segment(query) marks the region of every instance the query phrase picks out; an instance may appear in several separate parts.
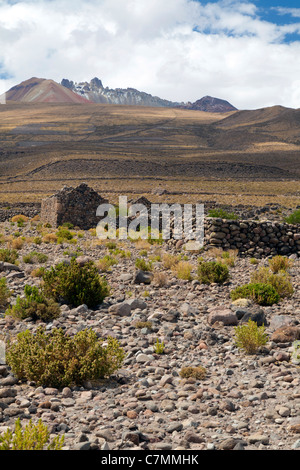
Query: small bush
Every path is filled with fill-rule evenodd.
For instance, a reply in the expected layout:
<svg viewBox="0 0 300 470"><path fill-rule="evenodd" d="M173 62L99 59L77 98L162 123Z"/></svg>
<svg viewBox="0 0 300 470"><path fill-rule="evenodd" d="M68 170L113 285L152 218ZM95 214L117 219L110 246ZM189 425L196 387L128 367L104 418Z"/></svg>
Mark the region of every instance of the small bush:
<svg viewBox="0 0 300 470"><path fill-rule="evenodd" d="M73 224L69 222L65 222L65 224L64 222L60 228L59 226L59 230L61 228L66 228L70 230L74 228L74 225Z"/></svg>
<svg viewBox="0 0 300 470"><path fill-rule="evenodd" d="M18 237L16 238L10 242L10 245L13 250L21 250L23 248L25 241L22 237Z"/></svg>
<svg viewBox="0 0 300 470"><path fill-rule="evenodd" d="M289 224L296 225L296 224L300 224L300 209L296 209L292 214L284 219L285 222Z"/></svg>
<svg viewBox="0 0 300 470"><path fill-rule="evenodd" d="M33 264L42 263L40 264L47 262L48 258L48 256L42 253L38 253L40 252L33 251L33 252L23 256L23 259L24 263L29 264Z"/></svg>
<svg viewBox="0 0 300 470"><path fill-rule="evenodd" d="M6 314L18 319L22 320L30 317L34 321L40 320L46 322L52 321L60 315L60 309L58 304L51 299L47 299L44 295L40 289L35 286L26 285L24 289L25 297L17 297L15 305L11 306L6 312Z"/></svg>
<svg viewBox="0 0 300 470"><path fill-rule="evenodd" d="M162 262L163 266L167 269L170 269L177 265L181 259L181 256L179 255L175 255L164 253L162 257Z"/></svg>
<svg viewBox="0 0 300 470"><path fill-rule="evenodd" d="M166 274L162 272L157 272L154 274L153 283L153 284L159 287L162 287L166 285L168 281L167 278Z"/></svg>
<svg viewBox="0 0 300 470"><path fill-rule="evenodd" d="M139 329L148 328L150 331L152 328L152 322L150 321L136 321L135 325L134 323L135 328Z"/></svg>
<svg viewBox="0 0 300 470"><path fill-rule="evenodd" d="M238 348L242 349L248 354L255 354L261 346L263 346L268 342L268 338L265 332L265 327L263 326L258 327L257 323L251 320L249 320L247 324L235 327L236 344Z"/></svg>
<svg viewBox="0 0 300 470"><path fill-rule="evenodd" d="M98 261L97 264L98 269L103 272L106 272L110 270L111 266L118 264L118 260L115 258L109 255L106 255Z"/></svg>
<svg viewBox="0 0 300 470"><path fill-rule="evenodd" d="M279 272L275 274L271 272L268 268L263 267L258 270L252 273L251 278L251 283L259 283L268 284L272 286L278 293L281 298L290 297L293 293L293 289L290 277L287 272L283 271L279 271Z"/></svg>
<svg viewBox="0 0 300 470"><path fill-rule="evenodd" d="M56 233L57 239L57 243L63 243L67 241L71 241L73 238L73 233L70 232L67 228L63 227L59 227L58 231Z"/></svg>
<svg viewBox="0 0 300 470"><path fill-rule="evenodd" d="M7 286L6 279L7 278L1 278L0 281L0 307L5 307L7 304L11 293Z"/></svg>
<svg viewBox="0 0 300 470"><path fill-rule="evenodd" d="M16 250L8 249L0 249L0 261L6 262L8 263L15 264L18 258L18 253Z"/></svg>
<svg viewBox="0 0 300 470"><path fill-rule="evenodd" d="M57 243L58 239L57 235L54 233L47 233L49 234L45 234L42 239L42 242L47 244L52 243L54 244Z"/></svg>
<svg viewBox="0 0 300 470"><path fill-rule="evenodd" d="M163 341L161 343L157 337L157 339L153 349L156 354L163 354L165 350L165 345Z"/></svg>
<svg viewBox="0 0 300 470"><path fill-rule="evenodd" d="M225 282L229 279L229 270L227 265L220 262L214 261L209 261L205 262L200 260L198 267L198 279L200 283L205 284L216 283L221 284Z"/></svg>
<svg viewBox="0 0 300 470"><path fill-rule="evenodd" d="M206 369L204 367L200 366L195 367L187 366L188 367L183 367L180 372L180 377L185 378L194 378L198 380L201 380L205 378L207 373Z"/></svg>
<svg viewBox="0 0 300 470"><path fill-rule="evenodd" d="M34 237L33 242L34 244L39 245L42 243L42 238L40 237Z"/></svg>
<svg viewBox="0 0 300 470"><path fill-rule="evenodd" d="M64 444L64 436L58 436L49 442L50 437L50 433L46 425L45 425L40 418L37 424L33 424L31 419L22 429L20 418L17 418L13 432L9 427L0 437L0 450L36 451L47 450L61 450Z"/></svg>
<svg viewBox="0 0 300 470"><path fill-rule="evenodd" d="M234 267L235 266L236 256L236 251L232 250L228 251L224 251L221 256L219 260L218 258L217 261L224 263L228 266L230 267Z"/></svg>
<svg viewBox="0 0 300 470"><path fill-rule="evenodd" d="M258 259L257 259L253 257L254 258L250 258L250 263L253 265L257 265L259 263Z"/></svg>
<svg viewBox="0 0 300 470"><path fill-rule="evenodd" d="M280 297L278 293L274 287L269 284L257 283L252 283L240 286L235 289L231 291L230 295L232 300L234 301L241 298L245 298L253 300L256 303L263 306L270 306L279 302L280 301Z"/></svg>
<svg viewBox="0 0 300 470"><path fill-rule="evenodd" d="M209 211L208 216L209 217L215 218L219 218L233 220L237 220L238 218L238 216L232 212L228 212L223 209L213 209Z"/></svg>
<svg viewBox="0 0 300 470"><path fill-rule="evenodd" d="M143 271L152 271L153 267L152 268L152 264L149 260L148 263L145 259L137 258L135 264L136 268L137 268Z"/></svg>
<svg viewBox="0 0 300 470"><path fill-rule="evenodd" d="M100 277L96 266L91 261L83 266L79 265L73 257L69 266L63 262L45 272L43 276L43 290L46 296L51 298L60 303L64 303L76 307L85 303L90 308L96 307L103 302L104 298L108 295L109 291L107 283L105 279Z"/></svg>
<svg viewBox="0 0 300 470"><path fill-rule="evenodd" d="M19 380L33 381L39 386L60 388L75 385L81 385L88 380L98 380L108 377L122 366L125 355L116 338L109 337L105 340L99 340L95 332L90 329L83 330L72 337L65 335L62 329L54 329L47 334L45 328L39 327L34 335L28 330L18 334L15 342L8 341L6 357L8 364Z"/></svg>
<svg viewBox="0 0 300 470"><path fill-rule="evenodd" d="M192 274L191 273L192 269L192 265L189 262L185 261L181 261L173 267L173 271L176 275L178 279L187 280L192 280L193 278Z"/></svg>
<svg viewBox="0 0 300 470"><path fill-rule="evenodd" d="M32 270L30 274L33 277L41 278L44 274L45 272L45 268L43 267L39 267L37 268Z"/></svg>
<svg viewBox="0 0 300 470"><path fill-rule="evenodd" d="M284 256L278 255L268 260L271 271L275 274L279 272L280 271L286 271L293 266L293 261L286 257Z"/></svg>
<svg viewBox="0 0 300 470"><path fill-rule="evenodd" d="M27 222L29 220L28 217L22 214L18 214L20 215L13 216L11 220L11 222L15 223L22 222Z"/></svg>

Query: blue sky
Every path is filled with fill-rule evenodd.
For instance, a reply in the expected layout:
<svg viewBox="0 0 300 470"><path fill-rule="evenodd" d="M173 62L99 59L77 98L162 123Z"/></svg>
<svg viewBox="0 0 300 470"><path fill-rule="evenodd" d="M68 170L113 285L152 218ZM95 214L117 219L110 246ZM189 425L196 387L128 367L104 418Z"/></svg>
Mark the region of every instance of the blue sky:
<svg viewBox="0 0 300 470"><path fill-rule="evenodd" d="M293 0L163 0L0 0L0 92L33 76L53 79L57 81L67 78L76 81L87 81L96 76L101 79L104 85L113 88L132 87L172 101L194 102L207 94L227 100L240 109L255 109L278 104L300 109L300 2Z"/></svg>

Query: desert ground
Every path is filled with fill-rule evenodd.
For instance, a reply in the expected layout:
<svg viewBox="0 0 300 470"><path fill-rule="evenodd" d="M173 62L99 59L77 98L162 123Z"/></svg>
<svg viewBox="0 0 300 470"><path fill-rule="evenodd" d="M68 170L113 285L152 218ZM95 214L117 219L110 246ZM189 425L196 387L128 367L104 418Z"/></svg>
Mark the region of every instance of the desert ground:
<svg viewBox="0 0 300 470"><path fill-rule="evenodd" d="M71 237L61 237L55 228L33 216L18 222L10 216L0 222L0 281L7 283L9 295L4 291L0 313L0 340L6 342L26 330L34 334L41 325L49 334L60 328L70 339L86 329L92 329L101 339L115 338L124 352L123 366L108 378L60 387L44 385L17 375L7 363L0 365L0 436L15 425L17 418L24 425L41 420L47 426L51 439L64 437L63 450L147 451L258 450L295 450L300 448L300 387L299 362L293 360L293 341L300 339L299 318L299 256L295 253L290 256L284 278L291 287L287 295L271 305L259 305L252 299L232 300L231 293L236 287L249 283L257 270L269 267L269 258L244 258L212 248L198 253L186 251L171 240L162 243L130 240L109 242L97 239L95 231L68 227ZM281 107L219 114L173 109L97 105L31 104L11 103L0 107L0 194L1 216L15 205L38 203L64 186L75 186L84 182L114 203L121 194L136 200L141 194L153 202L205 203L237 207L241 205L250 210L271 209L260 214L282 222L283 214L299 207L299 117L300 111ZM42 288L43 273L60 263L69 266L74 259L81 267L92 262L110 287L103 302L95 307L60 303L57 317L46 321L40 318L14 315L12 309L19 297L24 298L26 286ZM250 353L237 344L237 327L245 325L249 318L264 328L266 342ZM203 283L198 274L198 265L203 262L217 261L227 266L229 275L225 282ZM191 375L182 374L186 367L190 368ZM140 270L145 277L136 279Z"/></svg>
<svg viewBox="0 0 300 470"><path fill-rule="evenodd" d="M219 114L175 109L134 107L112 105L80 104L25 104L12 103L0 106L0 201L4 203L40 201L66 184L73 186L85 181L102 195L114 201L121 194L135 197L142 194L154 201L175 202L200 202L213 201L217 203L235 205L239 203L257 207L270 203L279 204L283 207L295 208L299 202L299 141L298 134L299 112L278 106L254 111L239 111L226 114ZM166 194L159 196L161 191Z"/></svg>

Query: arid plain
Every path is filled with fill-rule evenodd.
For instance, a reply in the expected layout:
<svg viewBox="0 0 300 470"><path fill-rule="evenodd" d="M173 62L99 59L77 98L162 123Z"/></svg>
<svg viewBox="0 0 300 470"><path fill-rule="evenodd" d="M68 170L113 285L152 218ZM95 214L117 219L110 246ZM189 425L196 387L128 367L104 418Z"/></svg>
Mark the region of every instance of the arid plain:
<svg viewBox="0 0 300 470"><path fill-rule="evenodd" d="M113 201L122 193L129 197L143 194L152 201L177 202L200 202L213 201L219 204L235 205L240 204L258 207L271 203L294 209L299 203L299 183L300 173L299 156L300 144L299 133L300 111L279 106L255 110L236 111L228 113L211 113L178 109L94 104L10 103L0 106L0 203L39 202L65 185L74 186L84 181L101 194Z"/></svg>

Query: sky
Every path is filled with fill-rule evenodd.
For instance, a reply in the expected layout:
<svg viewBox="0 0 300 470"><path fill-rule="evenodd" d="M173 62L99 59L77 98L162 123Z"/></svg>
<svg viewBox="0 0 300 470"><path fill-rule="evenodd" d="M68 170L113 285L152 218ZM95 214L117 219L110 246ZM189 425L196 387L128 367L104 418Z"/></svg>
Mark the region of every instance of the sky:
<svg viewBox="0 0 300 470"><path fill-rule="evenodd" d="M0 0L0 94L15 85L32 77L52 79L60 83L64 77L75 82L88 81L97 76L109 88L134 88L168 100L183 102L193 102L207 95L227 100L239 109L256 109L276 105L300 109L300 1L294 0L128 0Z"/></svg>

